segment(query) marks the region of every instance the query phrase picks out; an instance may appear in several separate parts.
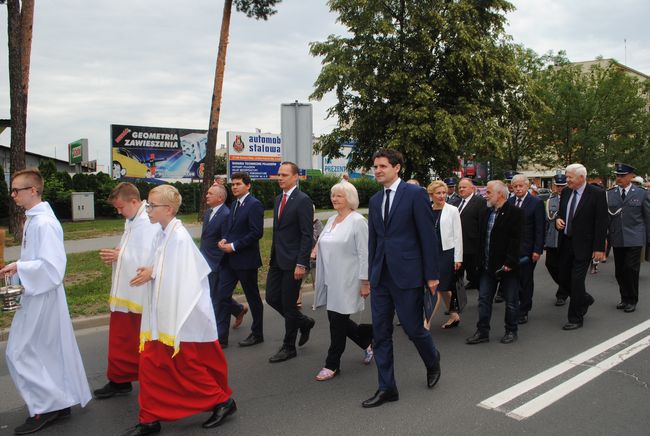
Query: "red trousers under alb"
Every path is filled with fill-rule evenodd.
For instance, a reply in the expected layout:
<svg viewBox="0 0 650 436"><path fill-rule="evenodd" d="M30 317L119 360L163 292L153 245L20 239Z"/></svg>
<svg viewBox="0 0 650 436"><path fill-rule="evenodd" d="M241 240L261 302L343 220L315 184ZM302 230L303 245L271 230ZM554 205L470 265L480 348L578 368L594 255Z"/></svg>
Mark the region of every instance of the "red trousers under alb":
<svg viewBox="0 0 650 436"><path fill-rule="evenodd" d="M115 383L123 383L132 382L138 380L139 354L139 341L141 318L141 314L129 312L123 312L115 311L110 313L109 330L108 359L107 379Z"/></svg>
<svg viewBox="0 0 650 436"><path fill-rule="evenodd" d="M146 423L162 420L170 421L213 410L215 406L228 400L232 392L228 385L226 359L218 341L201 343L193 342L180 342L180 352L173 358L173 348L155 340L146 342L140 358L139 380L140 384L139 401L140 405L139 422Z"/></svg>

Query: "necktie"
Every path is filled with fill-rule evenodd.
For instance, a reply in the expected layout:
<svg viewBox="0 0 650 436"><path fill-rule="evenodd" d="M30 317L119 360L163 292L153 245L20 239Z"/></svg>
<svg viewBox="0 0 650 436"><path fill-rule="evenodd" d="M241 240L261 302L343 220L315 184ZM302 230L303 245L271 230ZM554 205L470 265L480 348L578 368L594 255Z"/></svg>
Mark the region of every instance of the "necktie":
<svg viewBox="0 0 650 436"><path fill-rule="evenodd" d="M210 214L208 222L209 220L210 222L215 215L216 213L216 208L214 209L212 209Z"/></svg>
<svg viewBox="0 0 650 436"><path fill-rule="evenodd" d="M568 216L566 224L566 234L567 236L571 236L571 232L572 228L571 227L573 216L574 216L577 193L578 192L574 191L569 205L569 209Z"/></svg>
<svg viewBox="0 0 650 436"><path fill-rule="evenodd" d="M466 200L464 198L461 202L461 203L459 207L459 213L462 212L464 205Z"/></svg>
<svg viewBox="0 0 650 436"><path fill-rule="evenodd" d="M232 216L233 214L233 219L235 218L237 211L240 206L240 202L241 201L237 200L233 209Z"/></svg>
<svg viewBox="0 0 650 436"><path fill-rule="evenodd" d="M282 215L284 207L285 207L287 201L287 197L286 192L283 196L280 206L278 215L278 219L280 219Z"/></svg>
<svg viewBox="0 0 650 436"><path fill-rule="evenodd" d="M626 190L627 189L623 188L621 190L621 196L622 200L625 200L626 196Z"/></svg>
<svg viewBox="0 0 650 436"><path fill-rule="evenodd" d="M385 192L384 214L384 224L386 224L388 220L390 208L390 197L391 189L386 189Z"/></svg>
<svg viewBox="0 0 650 436"><path fill-rule="evenodd" d="M523 201L519 198L517 198L516 205L517 208L520 208L521 207L521 203Z"/></svg>

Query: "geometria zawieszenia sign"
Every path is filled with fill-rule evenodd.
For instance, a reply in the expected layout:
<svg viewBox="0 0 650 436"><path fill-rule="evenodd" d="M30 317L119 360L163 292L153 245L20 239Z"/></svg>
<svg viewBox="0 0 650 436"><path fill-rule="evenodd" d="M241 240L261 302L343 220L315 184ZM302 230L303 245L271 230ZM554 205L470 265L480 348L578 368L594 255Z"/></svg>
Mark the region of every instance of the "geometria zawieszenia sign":
<svg viewBox="0 0 650 436"><path fill-rule="evenodd" d="M203 130L125 125L117 125L113 124L111 130L112 176L116 179L146 179L150 181L162 181L188 178L193 179L202 179L204 172L204 161L206 153L207 137L207 131Z"/></svg>

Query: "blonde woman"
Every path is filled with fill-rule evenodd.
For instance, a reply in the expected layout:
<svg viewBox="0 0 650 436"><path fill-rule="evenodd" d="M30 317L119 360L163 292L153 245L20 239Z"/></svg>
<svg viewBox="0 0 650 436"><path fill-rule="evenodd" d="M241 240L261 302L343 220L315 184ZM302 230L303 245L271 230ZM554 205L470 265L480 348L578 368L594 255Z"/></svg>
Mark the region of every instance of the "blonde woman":
<svg viewBox="0 0 650 436"><path fill-rule="evenodd" d="M457 327L460 322L459 310L455 286L455 272L459 270L462 264L463 254L462 231L459 211L456 206L446 203L448 187L442 180L435 180L428 186L427 191L432 202L435 226L438 237L440 253L440 262L439 266L440 280L437 290L439 297L431 319L436 314L440 302L443 298L449 313L449 319L440 327L447 329Z"/></svg>
<svg viewBox="0 0 650 436"><path fill-rule="evenodd" d="M364 350L364 363L369 364L373 355L370 347L372 340L372 327L368 325L359 325L350 319L350 315L364 310L364 300L370 293L368 278L368 221L356 211L359 203L358 194L355 187L347 181L342 181L331 188L331 202L337 213L329 218L312 253L312 257L316 257L317 269L314 306L318 307L327 306L331 341L325 365L316 376L316 380L321 381L329 380L339 374L341 357L345 349L347 337Z"/></svg>

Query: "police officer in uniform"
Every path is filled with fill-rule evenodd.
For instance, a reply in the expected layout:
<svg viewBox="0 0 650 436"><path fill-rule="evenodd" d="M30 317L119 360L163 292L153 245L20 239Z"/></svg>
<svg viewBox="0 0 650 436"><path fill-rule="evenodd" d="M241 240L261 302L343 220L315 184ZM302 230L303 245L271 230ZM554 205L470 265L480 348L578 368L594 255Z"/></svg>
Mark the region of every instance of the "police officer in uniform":
<svg viewBox="0 0 650 436"><path fill-rule="evenodd" d="M458 207L461 202L461 198L455 190L457 182L456 178L451 177L444 180L445 184L448 186L448 191L446 199L447 203L452 205Z"/></svg>
<svg viewBox="0 0 650 436"><path fill-rule="evenodd" d="M546 203L546 220L545 243L544 245L546 253L545 265L549 273L558 286L556 293L556 306L564 306L568 297L568 293L562 286L559 279L559 262L558 239L558 231L555 226L555 219L559 210L560 204L560 195L562 190L566 185L566 176L563 174L556 174L553 179L552 193Z"/></svg>
<svg viewBox="0 0 650 436"><path fill-rule="evenodd" d="M621 296L621 300L616 308L628 313L635 311L638 300L639 273L642 247L650 242L650 194L645 189L632 184L635 168L629 165L619 163L615 164L616 186L607 191L607 198L609 213L608 241L614 252L615 268L615 276L618 283Z"/></svg>

